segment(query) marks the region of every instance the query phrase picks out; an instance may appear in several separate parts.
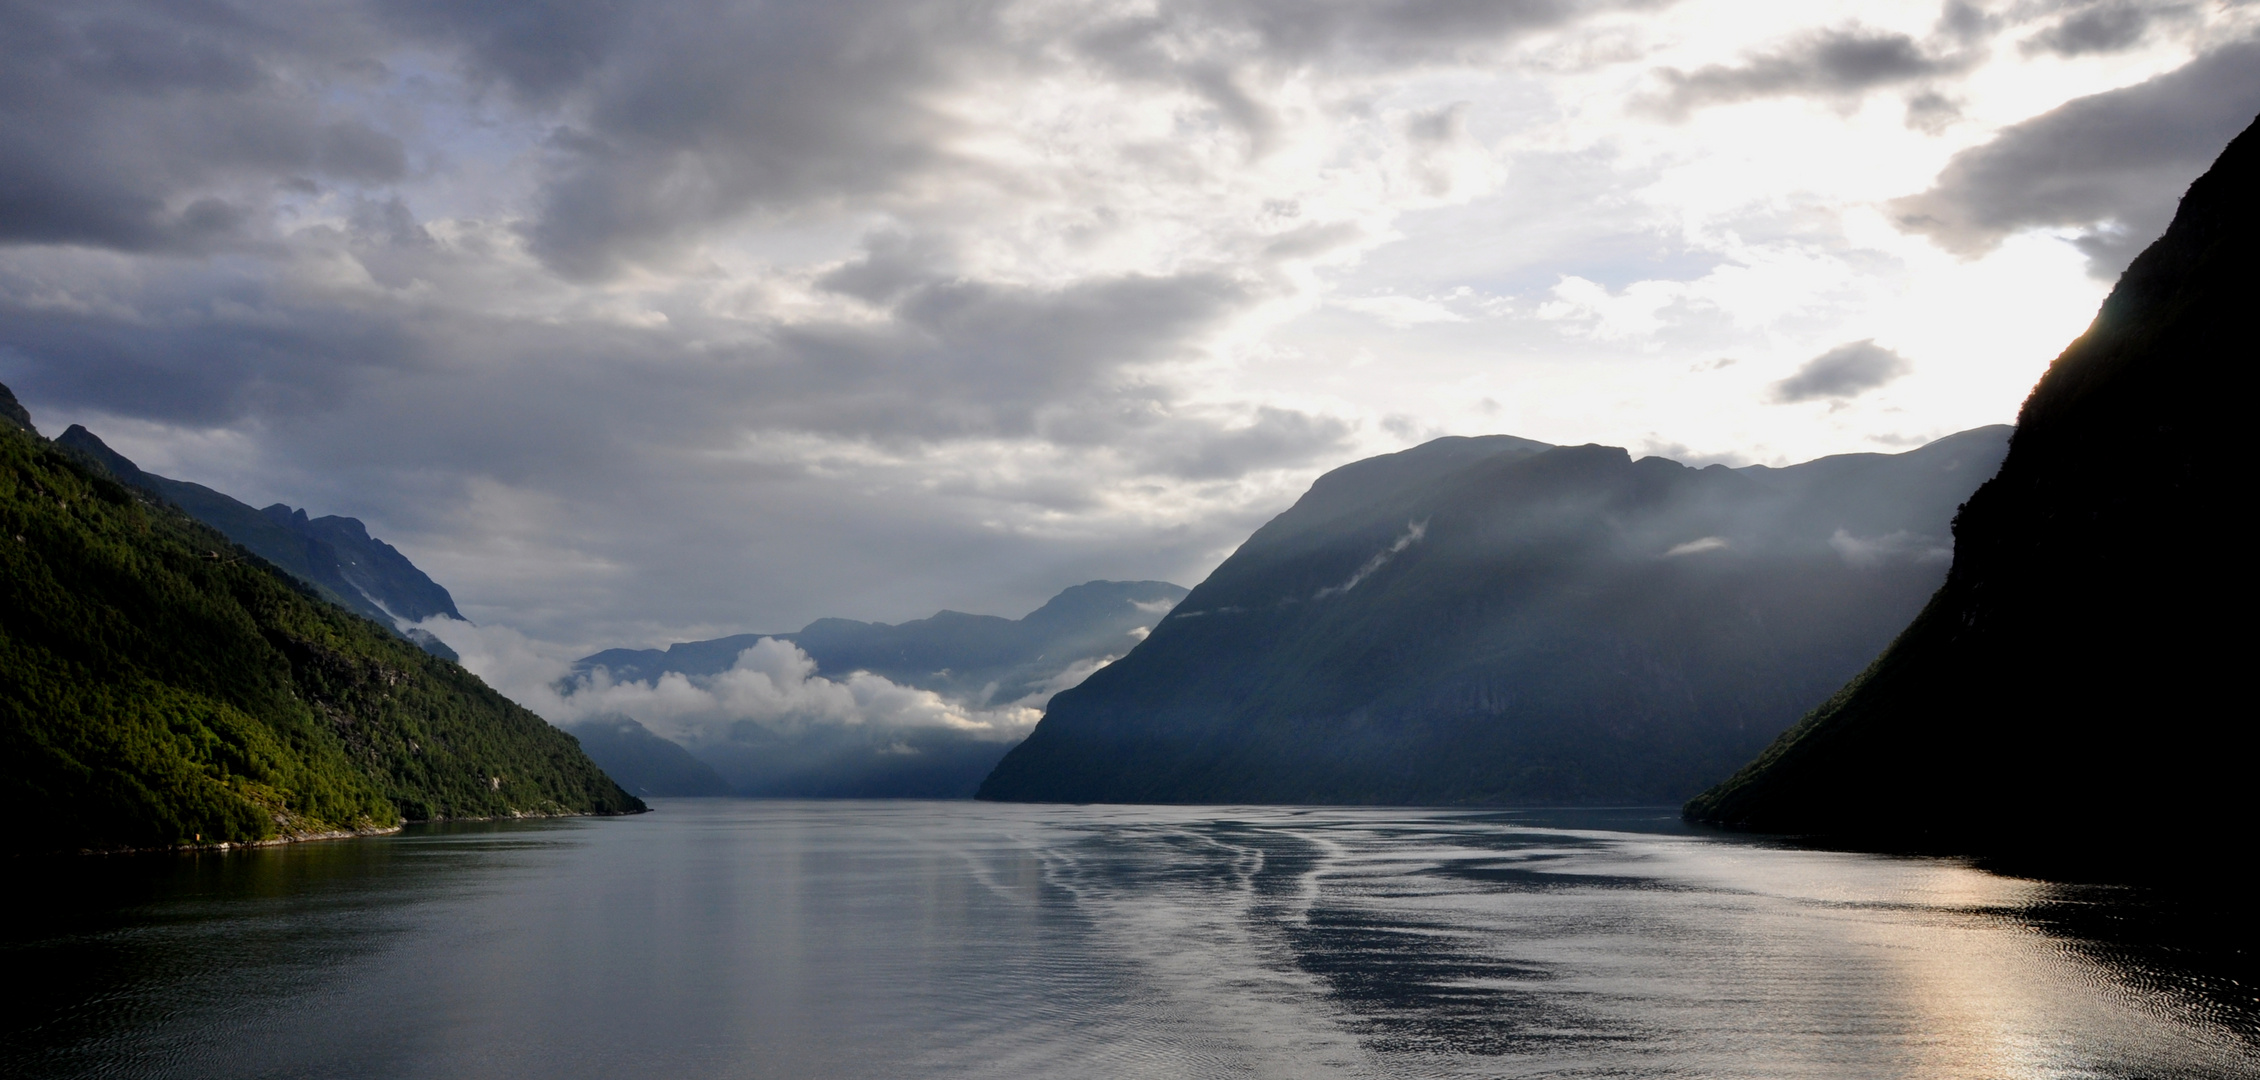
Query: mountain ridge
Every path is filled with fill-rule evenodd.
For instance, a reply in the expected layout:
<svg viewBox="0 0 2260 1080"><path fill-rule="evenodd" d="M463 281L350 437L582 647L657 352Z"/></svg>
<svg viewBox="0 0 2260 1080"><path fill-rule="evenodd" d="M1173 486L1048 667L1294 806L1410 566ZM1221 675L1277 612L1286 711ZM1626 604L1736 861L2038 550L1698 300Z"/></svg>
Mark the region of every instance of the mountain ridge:
<svg viewBox="0 0 2260 1080"><path fill-rule="evenodd" d="M789 644L815 663L814 677L871 689L866 674L975 712L1030 715L1051 693L1128 651L1187 590L1166 582L1097 580L1065 588L1019 620L945 610L926 618L892 624L823 617L792 633L735 635L650 649L609 649L583 658L554 688L567 696L597 684L653 683L665 676L682 676L697 689L723 678L748 650L768 639ZM597 760L627 784L660 795L712 794L712 785L667 749L719 772L732 792L757 796L961 798L969 795L1018 736L948 728L800 722L793 717L743 718L720 724L712 717L696 728L659 726L686 739L676 744L625 714L573 723Z"/></svg>
<svg viewBox="0 0 2260 1080"><path fill-rule="evenodd" d="M1257 530L1127 656L1056 697L1037 729L984 780L979 797L1031 801L1465 803L1676 802L1732 768L1857 669L1937 584L1952 510L2000 457L2008 429L1997 425L1947 437L1904 454L1841 455L1780 469L1691 467L1602 445L1554 446L1521 439L1436 443L1342 467L1322 477L1298 503ZM1879 511L1850 491L1888 492Z"/></svg>
<svg viewBox="0 0 2260 1080"><path fill-rule="evenodd" d="M389 829L406 820L639 812L644 805L604 776L570 736L507 700L458 665L428 654L376 623L335 603L171 504L127 485L23 425L0 425L0 549L0 785L12 822L0 849L18 854L249 843Z"/></svg>
<svg viewBox="0 0 2260 1080"><path fill-rule="evenodd" d="M741 634L669 645L666 649L608 649L576 660L569 678L586 676L601 668L617 681L645 681L666 673L712 675L728 669L740 653L766 638L791 642L818 663L818 674L833 678L863 669L900 684L934 690L981 704L1017 701L1076 660L1101 655L1117 645L1125 653L1136 640L1127 636L1140 619L1124 617L1125 605L1145 611L1144 622L1156 621L1188 591L1169 582L1095 580L1066 588L1020 619L943 610L929 617L892 624L830 617L815 619L796 632ZM984 694L990 681L998 688Z"/></svg>
<svg viewBox="0 0 2260 1080"><path fill-rule="evenodd" d="M166 500L313 587L325 597L397 631L433 653L455 660L453 652L431 635L400 627L434 617L463 619L450 594L392 546L370 536L360 519L336 516L310 518L304 510L277 503L260 510L206 486L147 473L81 425L72 424L54 443L100 466L122 482Z"/></svg>

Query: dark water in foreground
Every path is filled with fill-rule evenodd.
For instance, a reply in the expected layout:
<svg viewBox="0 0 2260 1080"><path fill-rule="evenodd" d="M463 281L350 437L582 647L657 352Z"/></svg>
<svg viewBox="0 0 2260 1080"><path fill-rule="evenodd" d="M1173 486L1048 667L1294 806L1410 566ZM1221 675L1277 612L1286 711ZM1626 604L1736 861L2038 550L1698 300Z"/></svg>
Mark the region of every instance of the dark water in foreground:
<svg viewBox="0 0 2260 1080"><path fill-rule="evenodd" d="M2260 1075L2260 1008L2235 956L2189 941L2189 919L2134 892L2003 879L1951 862L1809 852L1684 834L1666 811L1544 814L1281 808L1022 807L964 803L679 801L641 818L433 828L385 838L199 856L118 857L17 865L0 953L18 1002L0 1021L0 1075L159 1077L1369 1077L1517 1076L2028 1077Z"/></svg>

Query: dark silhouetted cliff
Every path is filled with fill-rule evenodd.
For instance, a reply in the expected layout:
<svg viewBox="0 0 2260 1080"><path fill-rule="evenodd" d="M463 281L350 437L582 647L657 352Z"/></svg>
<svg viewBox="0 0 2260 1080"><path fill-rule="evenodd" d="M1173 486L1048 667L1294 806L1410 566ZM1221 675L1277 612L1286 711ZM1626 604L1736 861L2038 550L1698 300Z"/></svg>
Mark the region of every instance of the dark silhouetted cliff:
<svg viewBox="0 0 2260 1080"><path fill-rule="evenodd" d="M2088 330L2053 363L2024 405L2005 464L1958 516L1953 568L1936 596L1873 665L1744 769L1688 804L1689 817L1743 829L1810 834L1849 844L1981 853L2049 868L2202 873L2248 847L2254 716L2236 688L2249 674L2250 579L2241 514L2252 489L2248 464L2255 304L2260 295L2260 123L2239 136L2187 193L2169 230L2130 266Z"/></svg>

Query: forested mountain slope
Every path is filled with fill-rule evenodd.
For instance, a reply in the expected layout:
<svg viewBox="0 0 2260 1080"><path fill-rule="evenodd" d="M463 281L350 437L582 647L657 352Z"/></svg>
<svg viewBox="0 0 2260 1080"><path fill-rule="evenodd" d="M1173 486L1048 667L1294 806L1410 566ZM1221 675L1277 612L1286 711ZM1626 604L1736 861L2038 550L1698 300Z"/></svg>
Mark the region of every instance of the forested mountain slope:
<svg viewBox="0 0 2260 1080"><path fill-rule="evenodd" d="M25 417L0 426L0 783L11 823L0 849L15 852L127 848L244 841L393 826L402 820L638 811L644 807L595 768L572 738L497 694L472 675L332 603L178 510L126 487L35 435Z"/></svg>
<svg viewBox="0 0 2260 1080"><path fill-rule="evenodd" d="M370 536L360 519L336 516L310 518L305 511L277 503L260 510L209 487L145 472L81 425L72 425L55 442L106 468L115 479L164 499L311 586L327 598L388 626L440 616L462 619L449 593L391 546ZM442 656L455 657L428 635L417 635L414 640Z"/></svg>

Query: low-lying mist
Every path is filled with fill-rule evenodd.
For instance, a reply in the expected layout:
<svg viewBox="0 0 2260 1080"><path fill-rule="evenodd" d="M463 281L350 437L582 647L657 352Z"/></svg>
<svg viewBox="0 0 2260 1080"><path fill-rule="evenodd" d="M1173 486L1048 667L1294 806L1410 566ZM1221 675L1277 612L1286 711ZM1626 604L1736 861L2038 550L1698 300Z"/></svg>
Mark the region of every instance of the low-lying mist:
<svg viewBox="0 0 2260 1080"><path fill-rule="evenodd" d="M510 630L436 618L420 625L458 651L466 668L554 724L566 728L626 717L683 748L719 772L735 793L747 795L956 797L968 794L1000 756L1034 727L1050 695L1078 683L1113 657L1076 659L1034 693L1006 704L986 705L956 700L862 670L827 678L810 655L794 643L766 637L743 649L728 670L700 675L669 671L648 679L615 679L608 669L576 670L572 653Z"/></svg>

